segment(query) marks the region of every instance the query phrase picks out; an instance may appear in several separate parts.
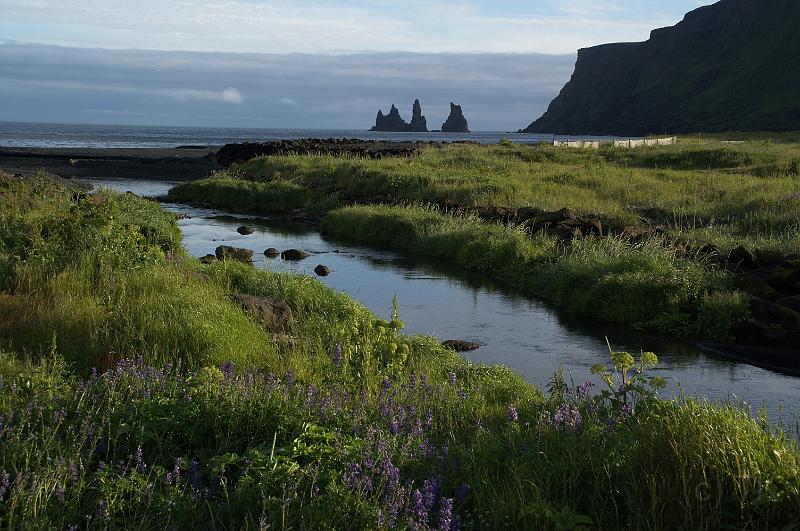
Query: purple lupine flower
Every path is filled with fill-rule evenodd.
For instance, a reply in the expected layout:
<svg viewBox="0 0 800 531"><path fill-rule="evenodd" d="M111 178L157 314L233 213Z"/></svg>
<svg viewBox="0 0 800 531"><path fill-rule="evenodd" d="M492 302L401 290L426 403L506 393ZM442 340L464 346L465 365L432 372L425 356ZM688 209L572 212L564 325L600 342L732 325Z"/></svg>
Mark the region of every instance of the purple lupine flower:
<svg viewBox="0 0 800 531"><path fill-rule="evenodd" d="M592 387L594 387L594 383L590 381L586 381L585 383L577 386L576 389L576 396L582 400L588 398L590 392Z"/></svg>
<svg viewBox="0 0 800 531"><path fill-rule="evenodd" d="M56 485L55 491L55 495L58 502L62 505L64 505L65 501L65 493L64 488L60 485Z"/></svg>
<svg viewBox="0 0 800 531"><path fill-rule="evenodd" d="M416 390L417 384L417 377L416 373L412 373L409 377L409 388L413 390Z"/></svg>
<svg viewBox="0 0 800 531"><path fill-rule="evenodd" d="M461 387L458 392L458 394L459 400L463 402L464 401L466 397L466 393L464 387Z"/></svg>
<svg viewBox="0 0 800 531"><path fill-rule="evenodd" d="M440 502L439 517L439 531L449 531L452 529L453 517L453 498L442 498Z"/></svg>
<svg viewBox="0 0 800 531"><path fill-rule="evenodd" d="M627 420L632 413L633 409L631 405L626 403L620 408L620 421L623 422L627 421Z"/></svg>
<svg viewBox="0 0 800 531"><path fill-rule="evenodd" d="M448 382L449 382L451 386L455 386L456 382L456 374L453 372L448 372L447 376Z"/></svg>
<svg viewBox="0 0 800 531"><path fill-rule="evenodd" d="M342 363L342 348L340 344L336 344L335 348L334 348L332 360L334 365L337 367L340 367Z"/></svg>
<svg viewBox="0 0 800 531"><path fill-rule="evenodd" d="M306 395L306 401L308 406L309 406L313 403L315 395L316 395L316 388L311 384L309 384L307 388Z"/></svg>
<svg viewBox="0 0 800 531"><path fill-rule="evenodd" d="M457 487L455 493L456 499L460 502L464 500L468 496L472 489L467 483L463 483Z"/></svg>
<svg viewBox="0 0 800 531"><path fill-rule="evenodd" d="M413 517L418 525L423 528L427 527L428 519L428 513L424 497L419 489L415 489L412 494Z"/></svg>
<svg viewBox="0 0 800 531"><path fill-rule="evenodd" d="M291 387L293 386L295 381L295 377L294 372L290 370L286 374L285 378L287 386Z"/></svg>
<svg viewBox="0 0 800 531"><path fill-rule="evenodd" d="M99 520L104 520L109 517L108 504L104 500L100 500L96 509L95 514Z"/></svg>
<svg viewBox="0 0 800 531"><path fill-rule="evenodd" d="M71 461L70 464L70 474L71 480L73 484L77 483L78 479L78 468L75 462Z"/></svg>
<svg viewBox="0 0 800 531"><path fill-rule="evenodd" d="M0 501L3 501L5 494L8 489L10 485L10 476L8 472L4 469L0 474Z"/></svg>
<svg viewBox="0 0 800 531"><path fill-rule="evenodd" d="M219 367L220 371L223 373L225 380L229 379L234 375L235 367L233 363L228 361L223 363Z"/></svg>
<svg viewBox="0 0 800 531"><path fill-rule="evenodd" d="M515 406L513 404L509 406L507 416L509 421L512 422L518 422L519 418L518 412Z"/></svg>
<svg viewBox="0 0 800 531"><path fill-rule="evenodd" d="M136 471L140 473L144 473L147 467L143 460L143 452L141 446L138 446L135 453L135 467Z"/></svg>
<svg viewBox="0 0 800 531"><path fill-rule="evenodd" d="M553 415L551 421L552 426L557 429L578 429L582 422L582 418L578 409L571 407L569 404L563 403L556 411Z"/></svg>

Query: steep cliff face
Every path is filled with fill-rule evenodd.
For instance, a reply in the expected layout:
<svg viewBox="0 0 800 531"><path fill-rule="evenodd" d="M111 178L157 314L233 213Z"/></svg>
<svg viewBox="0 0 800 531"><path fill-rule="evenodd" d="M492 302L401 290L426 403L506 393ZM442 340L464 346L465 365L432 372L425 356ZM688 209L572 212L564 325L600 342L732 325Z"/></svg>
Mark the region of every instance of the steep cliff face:
<svg viewBox="0 0 800 531"><path fill-rule="evenodd" d="M580 50L572 78L551 103L546 113L523 130L532 133L641 135L652 133L680 133L740 130L800 130L800 0L722 0L715 4L692 11L676 26L654 30L647 42L610 44Z"/></svg>
<svg viewBox="0 0 800 531"><path fill-rule="evenodd" d="M469 130L467 121L463 114L461 106L450 102L450 113L446 121L442 125L441 130L442 132L457 133L468 133Z"/></svg>

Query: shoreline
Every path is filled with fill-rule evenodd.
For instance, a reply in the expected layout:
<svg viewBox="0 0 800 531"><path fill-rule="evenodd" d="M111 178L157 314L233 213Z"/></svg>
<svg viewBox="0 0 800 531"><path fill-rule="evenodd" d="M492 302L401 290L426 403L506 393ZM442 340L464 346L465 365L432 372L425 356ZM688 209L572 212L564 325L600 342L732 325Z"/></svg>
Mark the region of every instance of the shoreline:
<svg viewBox="0 0 800 531"><path fill-rule="evenodd" d="M15 174L29 175L41 171L55 174L66 179L76 179L98 177L129 179L148 179L159 180L166 179L182 181L197 179L207 176L220 168L213 156L219 146L187 146L172 148L52 148L0 147L0 170Z"/></svg>

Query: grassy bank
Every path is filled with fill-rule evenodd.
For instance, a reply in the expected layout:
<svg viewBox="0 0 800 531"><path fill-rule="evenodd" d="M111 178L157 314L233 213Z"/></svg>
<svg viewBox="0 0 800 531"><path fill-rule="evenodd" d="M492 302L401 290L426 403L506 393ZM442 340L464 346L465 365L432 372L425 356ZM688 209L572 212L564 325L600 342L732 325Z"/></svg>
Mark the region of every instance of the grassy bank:
<svg viewBox="0 0 800 531"><path fill-rule="evenodd" d="M728 337L731 325L748 314L747 296L735 290L729 274L699 261L686 258L674 249L654 240L631 246L624 238L614 238L577 240L566 246L543 234L531 236L524 229L483 222L475 218L456 218L431 209L416 207L356 206L333 211L324 219L321 229L324 235L393 248L412 253L440 258L503 280L576 314L591 316L608 321L639 324L671 333L698 335L724 340ZM696 318L682 317L687 305L697 307Z"/></svg>
<svg viewBox="0 0 800 531"><path fill-rule="evenodd" d="M471 364L430 338L401 336L398 315L378 318L345 295L333 292L312 278L263 271L231 261L202 266L180 249L174 219L151 202L107 192L92 198L3 177L0 213L0 340L0 521L5 527L66 528L334 528L433 528L442 529L619 527L650 528L778 527L800 519L800 460L795 444L777 429L739 409L691 400L662 401L656 394L663 382L649 376L655 356L612 353L609 369L598 367L595 383L577 385L556 374L546 393L529 386L508 369ZM295 317L287 335L278 335L230 300L237 293L287 301Z"/></svg>
<svg viewBox="0 0 800 531"><path fill-rule="evenodd" d="M757 141L731 143L713 140L694 141L684 138L678 145L632 149L575 150L545 146L476 146L464 145L424 148L416 157L373 160L323 156L266 157L255 159L208 179L181 185L169 192L174 200L205 203L233 210L260 213L304 208L316 214L328 212L322 231L331 236L441 258L511 283L571 312L644 327L666 333L717 340L730 340L735 326L750 315L749 296L765 297L762 282L740 281L702 249L724 257L736 247L788 255L800 252L800 144ZM640 234L638 238L581 239L567 244L546 233L483 222L470 216L469 209L482 207L552 211L566 207L584 219L600 219L605 235ZM466 216L450 217L457 207L467 208Z"/></svg>

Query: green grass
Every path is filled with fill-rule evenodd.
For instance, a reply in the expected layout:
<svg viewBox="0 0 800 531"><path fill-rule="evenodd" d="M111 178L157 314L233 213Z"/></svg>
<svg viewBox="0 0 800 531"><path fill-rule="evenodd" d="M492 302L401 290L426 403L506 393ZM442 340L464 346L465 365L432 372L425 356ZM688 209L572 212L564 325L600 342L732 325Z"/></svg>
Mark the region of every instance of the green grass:
<svg viewBox="0 0 800 531"><path fill-rule="evenodd" d="M687 238L728 248L741 244L762 246L786 252L799 251L797 210L800 206L800 144L790 143L747 142L742 144L726 144L716 141L697 142L684 139L677 145L634 149L571 150L549 146L477 146L463 145L422 149L419 156L407 158L364 159L324 156L293 156L256 158L216 177L179 186L170 193L178 200L204 200L228 208L263 212L275 205L273 187L282 188L291 184L308 192L316 204L327 197L327 208L351 201L424 202L450 201L467 206L534 207L551 211L567 207L582 215L602 218L607 227L617 228L639 223L642 215L650 222L675 229ZM302 206L301 192L285 203L294 207ZM245 199L230 199L232 194L246 191ZM264 193L264 200L255 199Z"/></svg>
<svg viewBox="0 0 800 531"><path fill-rule="evenodd" d="M416 207L356 206L333 211L324 219L321 229L324 235L398 249L406 252L439 258L500 279L534 294L570 312L615 322L662 325L666 317L679 314L685 304L703 304L703 318L696 322L683 322L681 327L666 330L672 333L698 334L719 339L727 339L730 326L747 314L747 298L734 291L728 273L683 256L669 246L653 240L633 245L620 238L577 240L566 246L542 234L531 236L524 229L483 222L475 218L456 218L431 209ZM730 304L705 304L708 296L719 302L724 297Z"/></svg>
<svg viewBox="0 0 800 531"><path fill-rule="evenodd" d="M655 394L661 383L647 375L653 356L612 355L614 369L598 368L598 392L586 393L556 374L546 393L523 382L512 370L475 364L444 348L432 337L401 335L399 315L377 317L350 298L327 288L314 278L270 272L230 261L203 266L175 246L172 216L144 200L104 192L100 199L83 199L58 188L43 189L0 176L0 521L5 528L451 528L450 507L464 528L779 528L800 519L800 455L790 435L734 405L715 405L692 399L662 400ZM410 245L423 241L452 253L458 245L480 253L482 247L472 239L494 230L484 248L506 258L548 265L555 244L546 238L531 240L514 229L463 222L425 210L394 211L395 231ZM229 301L236 292L285 300L294 311L291 338L273 336ZM586 243L583 251L562 254L577 272L589 256L593 260L618 252L623 259L605 264L607 275L625 275L628 261L636 267L666 267L649 264L648 249L630 249L615 241ZM106 359L96 360L110 344L119 363L102 373ZM706 301L709 308L730 308L732 301L717 296ZM143 218L124 217L117 209L123 205ZM668 261L673 272L685 266L679 260ZM617 251L592 245L621 245Z"/></svg>

